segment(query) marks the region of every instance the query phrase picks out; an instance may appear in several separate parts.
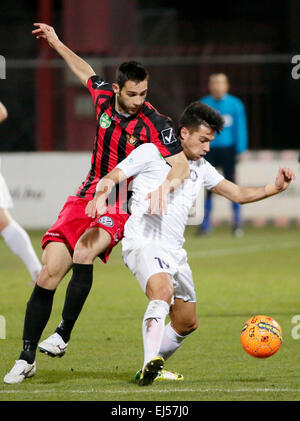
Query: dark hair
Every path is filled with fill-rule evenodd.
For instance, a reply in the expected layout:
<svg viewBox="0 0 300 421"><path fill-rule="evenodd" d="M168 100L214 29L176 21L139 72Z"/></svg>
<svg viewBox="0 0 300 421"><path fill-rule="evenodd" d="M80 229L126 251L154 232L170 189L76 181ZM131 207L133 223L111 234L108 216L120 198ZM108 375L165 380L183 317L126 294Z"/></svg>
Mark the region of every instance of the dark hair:
<svg viewBox="0 0 300 421"><path fill-rule="evenodd" d="M192 131L198 129L200 125L203 125L210 128L215 132L220 133L224 126L224 121L220 113L212 108L204 104L199 101L197 101L190 104L184 111L180 118L179 123L179 135L182 127L185 127Z"/></svg>
<svg viewBox="0 0 300 421"><path fill-rule="evenodd" d="M136 82L141 82L148 78L149 77L148 73L141 63L134 61L130 61L126 62L123 62L118 68L116 72L116 82L119 86L121 90L125 84L128 80Z"/></svg>

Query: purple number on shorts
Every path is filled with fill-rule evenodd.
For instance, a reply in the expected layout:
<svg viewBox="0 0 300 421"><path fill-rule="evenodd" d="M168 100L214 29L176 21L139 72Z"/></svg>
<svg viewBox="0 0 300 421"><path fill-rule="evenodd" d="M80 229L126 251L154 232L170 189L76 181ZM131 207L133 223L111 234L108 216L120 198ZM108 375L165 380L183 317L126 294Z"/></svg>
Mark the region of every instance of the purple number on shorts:
<svg viewBox="0 0 300 421"><path fill-rule="evenodd" d="M158 262L161 269L168 268L170 267L168 263L165 262L165 261L158 257L154 257L154 260L155 258Z"/></svg>

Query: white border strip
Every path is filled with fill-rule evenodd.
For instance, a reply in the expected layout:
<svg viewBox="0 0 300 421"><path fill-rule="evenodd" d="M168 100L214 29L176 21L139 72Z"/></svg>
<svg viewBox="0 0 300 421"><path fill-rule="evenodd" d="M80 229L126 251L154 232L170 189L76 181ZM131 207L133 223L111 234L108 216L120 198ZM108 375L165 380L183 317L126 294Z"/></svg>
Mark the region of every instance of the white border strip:
<svg viewBox="0 0 300 421"><path fill-rule="evenodd" d="M103 389L99 390L92 389L86 390L63 390L63 393L80 394L98 393L105 394L133 394L131 395L142 393L168 393L172 392L189 393L211 393L215 392L222 393L271 393L269 392L278 393L300 393L300 388L296 389L290 388L261 388L255 389L251 388L240 388L236 389L220 388L210 388L188 389L171 389L153 389L151 390L147 389L147 391L138 389L129 391L127 390L107 390ZM0 394L12 394L16 393L29 394L45 394L54 393L58 394L61 393L57 390L29 390L31 391L18 389L19 390L0 390Z"/></svg>

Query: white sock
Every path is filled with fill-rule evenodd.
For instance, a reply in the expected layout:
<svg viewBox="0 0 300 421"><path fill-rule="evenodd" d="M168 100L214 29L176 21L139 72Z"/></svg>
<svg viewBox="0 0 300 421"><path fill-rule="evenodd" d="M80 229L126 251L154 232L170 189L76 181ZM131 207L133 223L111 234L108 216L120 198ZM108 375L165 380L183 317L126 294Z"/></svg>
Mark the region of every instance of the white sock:
<svg viewBox="0 0 300 421"><path fill-rule="evenodd" d="M165 327L165 319L169 312L169 304L162 300L151 300L149 303L144 316L142 329L143 333L144 355L144 362L143 369L146 364L149 361L153 358L158 356Z"/></svg>
<svg viewBox="0 0 300 421"><path fill-rule="evenodd" d="M13 220L12 222L1 231L1 233L5 241L14 254L15 254L21 258L30 273L32 280L35 280L40 272L42 267L40 262L33 248L30 238L26 232L17 222Z"/></svg>
<svg viewBox="0 0 300 421"><path fill-rule="evenodd" d="M188 335L184 336L179 335L172 327L170 322L165 328L164 330L164 334L161 342L161 346L158 354L163 357L165 361L183 344L184 340Z"/></svg>

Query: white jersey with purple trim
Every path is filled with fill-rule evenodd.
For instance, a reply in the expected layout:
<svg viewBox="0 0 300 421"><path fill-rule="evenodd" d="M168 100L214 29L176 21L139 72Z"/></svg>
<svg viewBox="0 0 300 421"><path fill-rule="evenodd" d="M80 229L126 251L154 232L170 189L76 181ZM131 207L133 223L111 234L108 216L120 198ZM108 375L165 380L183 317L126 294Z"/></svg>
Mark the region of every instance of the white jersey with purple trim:
<svg viewBox="0 0 300 421"><path fill-rule="evenodd" d="M137 242L142 244L145 240L153 242L162 242L163 245L178 249L181 248L185 240L184 235L185 228L189 217L189 213L202 187L210 189L217 185L224 177L210 164L203 158L196 161L189 161L190 173L189 178L168 197L167 210L167 214L160 215L151 215L148 211L150 201L145 199L148 193L155 191L163 182L166 178L171 168L162 156L157 148L154 144L148 143L138 147L129 154L126 159L117 165L125 174L128 178L133 176L132 193L130 208L131 215L125 225L123 244L134 241L137 247Z"/></svg>

